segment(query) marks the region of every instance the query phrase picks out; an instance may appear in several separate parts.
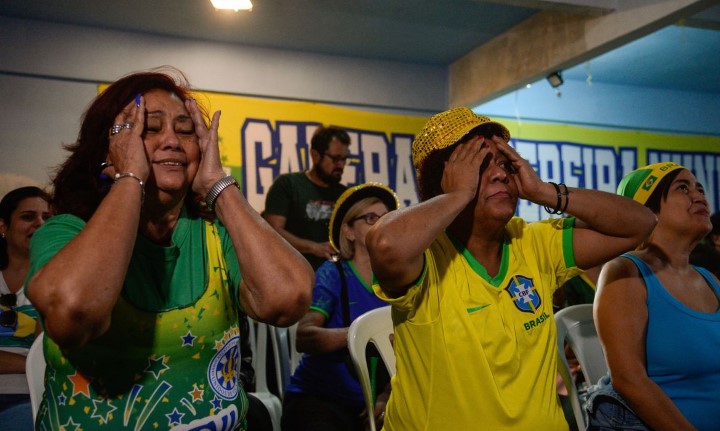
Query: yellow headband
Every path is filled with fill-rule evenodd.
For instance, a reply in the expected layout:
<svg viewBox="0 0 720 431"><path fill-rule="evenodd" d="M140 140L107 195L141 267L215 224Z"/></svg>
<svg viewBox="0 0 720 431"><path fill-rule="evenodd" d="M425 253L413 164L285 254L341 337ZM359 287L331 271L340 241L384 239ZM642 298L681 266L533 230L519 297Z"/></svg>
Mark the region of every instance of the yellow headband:
<svg viewBox="0 0 720 431"><path fill-rule="evenodd" d="M669 173L679 169L686 169L682 165L672 162L662 162L649 165L635 170L625 176L618 185L617 194L630 198L644 205L650 197L656 188L658 183Z"/></svg>

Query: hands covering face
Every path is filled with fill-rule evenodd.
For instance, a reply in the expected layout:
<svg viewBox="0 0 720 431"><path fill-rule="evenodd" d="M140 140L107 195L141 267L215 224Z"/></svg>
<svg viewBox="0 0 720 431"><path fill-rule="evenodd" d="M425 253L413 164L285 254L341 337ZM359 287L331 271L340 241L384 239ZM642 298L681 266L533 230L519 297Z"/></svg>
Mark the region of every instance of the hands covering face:
<svg viewBox="0 0 720 431"><path fill-rule="evenodd" d="M145 126L145 99L141 97L127 104L115 118L114 124L109 133L108 166L102 171L112 177L116 173L131 172L144 181L148 178L150 169L148 159L146 154L142 136Z"/></svg>
<svg viewBox="0 0 720 431"><path fill-rule="evenodd" d="M195 99L181 101L172 95L179 105L177 109L165 105L157 112L153 111L152 116L161 121L149 131L146 127L146 98L140 96L130 103L116 116L114 124L109 133L108 164L102 172L112 177L116 173L131 172L145 181L150 174L154 154L159 148L182 149L186 156L178 158L187 164L189 179L192 183L192 190L204 197L212 185L225 175L221 164L218 143L218 134L220 111L215 112L208 127ZM192 122L193 130L189 130L187 126L180 126L183 117ZM196 160L198 148L200 156L196 173L191 160ZM188 141L188 132L195 136L197 140Z"/></svg>
<svg viewBox="0 0 720 431"><path fill-rule="evenodd" d="M201 153L200 165L197 174L193 180L192 189L201 196L206 196L208 191L217 181L225 176L222 166L219 152L218 137L219 120L221 115L221 111L216 111L213 115L211 122L210 127L206 125L201 112L195 99L189 99L185 101L185 106L190 114L195 126L195 131L198 137L198 143Z"/></svg>
<svg viewBox="0 0 720 431"><path fill-rule="evenodd" d="M446 163L441 184L444 193L461 192L476 197L483 174L498 175L498 181L512 181L517 189L520 197L526 199L536 195L543 183L531 165L524 159L506 142L502 138L495 136L491 139L480 136L474 136L467 141L459 144Z"/></svg>

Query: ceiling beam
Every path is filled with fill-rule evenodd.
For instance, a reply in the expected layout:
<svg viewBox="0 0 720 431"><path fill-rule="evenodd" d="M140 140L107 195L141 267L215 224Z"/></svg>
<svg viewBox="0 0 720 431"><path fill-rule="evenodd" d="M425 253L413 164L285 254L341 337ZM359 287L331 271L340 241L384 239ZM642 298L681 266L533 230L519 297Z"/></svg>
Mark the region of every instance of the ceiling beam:
<svg viewBox="0 0 720 431"><path fill-rule="evenodd" d="M570 13L586 14L588 15L597 16L610 13L617 8L618 0L481 0L485 3L492 3L529 8L534 9L552 11L560 11Z"/></svg>
<svg viewBox="0 0 720 431"><path fill-rule="evenodd" d="M717 3L716 0L627 0L622 2L622 8L601 16L549 11L542 11L469 53L449 66L449 107L477 105L513 91L543 78L552 72L569 68L701 11Z"/></svg>

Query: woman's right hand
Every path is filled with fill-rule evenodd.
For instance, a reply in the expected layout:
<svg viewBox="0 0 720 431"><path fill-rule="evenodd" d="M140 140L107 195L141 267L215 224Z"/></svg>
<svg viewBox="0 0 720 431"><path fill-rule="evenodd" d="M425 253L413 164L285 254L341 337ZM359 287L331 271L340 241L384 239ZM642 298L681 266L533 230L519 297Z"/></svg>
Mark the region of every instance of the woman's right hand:
<svg viewBox="0 0 720 431"><path fill-rule="evenodd" d="M485 160L488 156L492 157L489 147L485 142L485 138L481 136L475 136L466 142L459 144L452 153L445 165L441 185L443 192L447 194L454 193L462 193L466 195L468 202L475 198L480 181L480 177L483 166L487 166L488 161Z"/></svg>
<svg viewBox="0 0 720 431"><path fill-rule="evenodd" d="M133 173L144 181L148 179L150 168L142 136L144 131L145 111L145 99L141 96L139 107L133 99L115 118L114 125L123 125L127 123L132 124L131 128L122 127L118 133L114 135L110 134L107 158L113 172L107 172L112 176L116 173Z"/></svg>

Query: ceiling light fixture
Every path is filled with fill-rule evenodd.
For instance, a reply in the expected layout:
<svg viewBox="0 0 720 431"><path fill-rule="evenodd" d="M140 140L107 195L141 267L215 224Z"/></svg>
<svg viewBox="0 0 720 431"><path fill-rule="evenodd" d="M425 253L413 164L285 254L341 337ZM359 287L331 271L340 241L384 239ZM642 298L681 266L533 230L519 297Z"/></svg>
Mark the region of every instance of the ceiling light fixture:
<svg viewBox="0 0 720 431"><path fill-rule="evenodd" d="M548 75L546 78L550 85L554 88L556 88L563 84L563 80L560 71L556 71Z"/></svg>
<svg viewBox="0 0 720 431"><path fill-rule="evenodd" d="M252 11L253 5L251 0L211 0L212 5L217 9L224 9L237 11L242 10Z"/></svg>

